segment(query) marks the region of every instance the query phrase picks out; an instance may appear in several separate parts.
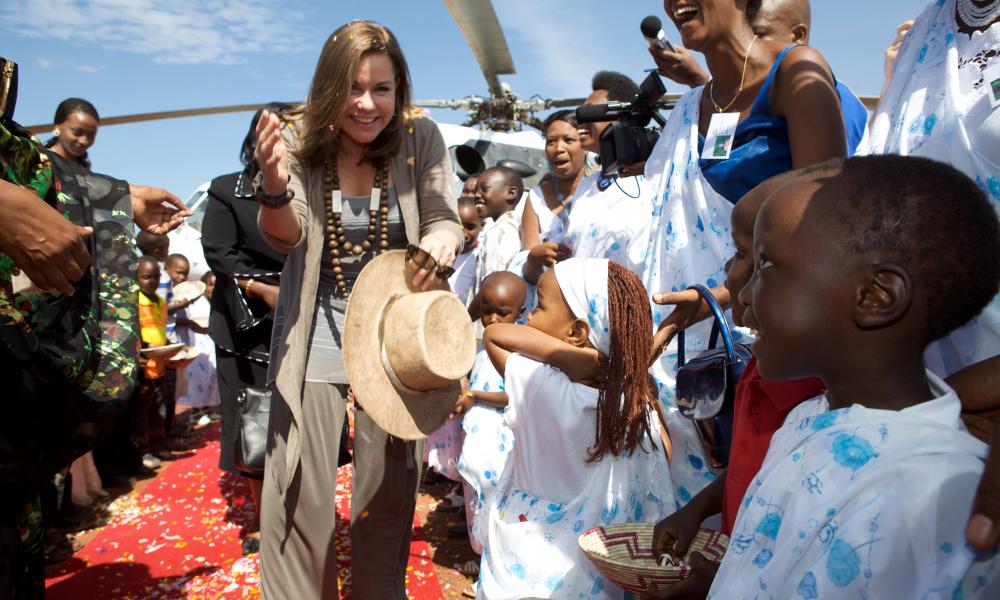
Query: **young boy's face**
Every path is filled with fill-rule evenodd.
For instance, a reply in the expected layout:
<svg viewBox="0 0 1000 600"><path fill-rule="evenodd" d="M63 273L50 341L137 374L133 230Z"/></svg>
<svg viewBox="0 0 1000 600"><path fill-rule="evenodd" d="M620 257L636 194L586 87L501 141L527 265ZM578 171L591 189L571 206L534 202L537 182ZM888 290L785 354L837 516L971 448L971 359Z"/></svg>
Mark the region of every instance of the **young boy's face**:
<svg viewBox="0 0 1000 600"><path fill-rule="evenodd" d="M726 278L724 284L729 292L731 300L731 309L733 321L737 326L744 326L744 306L737 299L741 290L745 287L752 274L754 265L753 250L753 233L756 211L751 204L744 199L736 205L731 217L732 234L736 251L726 264Z"/></svg>
<svg viewBox="0 0 1000 600"><path fill-rule="evenodd" d="M162 240L159 240L156 246L152 250L151 254L159 261L165 261L169 254L170 243L168 237L163 236Z"/></svg>
<svg viewBox="0 0 1000 600"><path fill-rule="evenodd" d="M488 217L496 219L511 209L515 201L516 189L511 186L505 185L503 174L495 171L488 171L479 177L476 190L476 203L480 216L484 219Z"/></svg>
<svg viewBox="0 0 1000 600"><path fill-rule="evenodd" d="M517 289L513 285L501 284L484 286L481 295L481 321L484 327L497 323L514 324L524 311L524 290L523 286Z"/></svg>
<svg viewBox="0 0 1000 600"><path fill-rule="evenodd" d="M470 176L465 180L459 200L463 200L466 199L475 201L476 195L478 176Z"/></svg>
<svg viewBox="0 0 1000 600"><path fill-rule="evenodd" d="M183 282L187 281L190 268L189 262L186 260L179 260L175 259L164 266L166 271L171 280L172 284L176 285Z"/></svg>
<svg viewBox="0 0 1000 600"><path fill-rule="evenodd" d="M853 256L830 237L825 223L832 215L822 208L824 188L816 179L798 178L786 184L766 201L758 214L754 230L753 251L755 266L750 280L739 294L739 301L745 306L744 323L758 332L752 350L757 359L760 374L767 379L784 380L819 375L831 362L832 356L845 351L836 341L853 328L852 313L854 299L850 282L857 277L857 269L865 263L862 257Z"/></svg>
<svg viewBox="0 0 1000 600"><path fill-rule="evenodd" d="M463 231L465 242L462 252L463 254L470 251L474 246L482 227L482 220L479 215L477 207L474 203L466 202L460 202L458 209L458 214L463 226Z"/></svg>
<svg viewBox="0 0 1000 600"><path fill-rule="evenodd" d="M205 298L210 300L212 296L216 282L216 277L214 274L210 274L202 280L206 285L206 290L204 294Z"/></svg>
<svg viewBox="0 0 1000 600"><path fill-rule="evenodd" d="M154 261L140 261L138 266L137 273L138 284L140 289L149 296L153 296L156 294L160 278L160 269L158 264Z"/></svg>

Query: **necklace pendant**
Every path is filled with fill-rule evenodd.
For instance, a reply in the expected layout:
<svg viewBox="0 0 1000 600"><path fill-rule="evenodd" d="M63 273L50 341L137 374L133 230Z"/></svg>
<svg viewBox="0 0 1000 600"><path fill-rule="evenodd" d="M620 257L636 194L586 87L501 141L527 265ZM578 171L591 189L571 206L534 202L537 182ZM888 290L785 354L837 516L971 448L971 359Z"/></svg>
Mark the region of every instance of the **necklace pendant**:
<svg viewBox="0 0 1000 600"><path fill-rule="evenodd" d="M342 192L338 189L333 189L331 192L331 208L334 214L338 215L342 214L343 207L342 206L343 201L342 198Z"/></svg>
<svg viewBox="0 0 1000 600"><path fill-rule="evenodd" d="M373 187L371 191L370 198L370 211L378 210L380 203L381 193L381 189L378 187Z"/></svg>

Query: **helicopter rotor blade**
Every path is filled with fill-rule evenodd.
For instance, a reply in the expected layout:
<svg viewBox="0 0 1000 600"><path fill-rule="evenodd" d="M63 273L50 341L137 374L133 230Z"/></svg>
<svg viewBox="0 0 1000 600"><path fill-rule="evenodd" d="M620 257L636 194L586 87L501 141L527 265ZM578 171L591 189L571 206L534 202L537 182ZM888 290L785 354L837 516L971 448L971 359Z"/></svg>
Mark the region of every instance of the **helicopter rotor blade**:
<svg viewBox="0 0 1000 600"><path fill-rule="evenodd" d="M457 110L473 110L486 100L477 96L471 96L465 98L446 100L417 100L413 102L413 106L425 108L439 108Z"/></svg>
<svg viewBox="0 0 1000 600"><path fill-rule="evenodd" d="M509 48L493 7L491 0L443 0L470 46L479 64L488 84L491 95L496 97L504 95L497 75L515 74L515 70Z"/></svg>
<svg viewBox="0 0 1000 600"><path fill-rule="evenodd" d="M241 112L253 112L267 105L259 104L252 104L235 105L199 108L134 114L114 117L105 117L100 120L100 127L106 126L177 118ZM54 124L44 124L32 125L25 128L32 133L41 133L53 130Z"/></svg>

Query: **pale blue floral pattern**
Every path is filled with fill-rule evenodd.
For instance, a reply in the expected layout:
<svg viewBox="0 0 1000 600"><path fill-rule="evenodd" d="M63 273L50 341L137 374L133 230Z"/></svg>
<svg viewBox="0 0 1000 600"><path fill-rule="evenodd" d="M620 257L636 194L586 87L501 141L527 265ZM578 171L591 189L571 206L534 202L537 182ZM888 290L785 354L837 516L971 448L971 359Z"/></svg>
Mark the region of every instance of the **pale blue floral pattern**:
<svg viewBox="0 0 1000 600"><path fill-rule="evenodd" d="M992 92L990 82L984 80L983 69L1000 64L1000 23L970 37L957 32L955 18L955 0L936 0L917 18L899 50L891 82L872 122L872 128L859 149L859 154L896 154L926 157L950 164L972 178L985 192L1000 215L1000 142L995 137L1000 129L1000 112L992 109L988 95ZM1000 298L999 294L976 318L928 347L924 359L931 370L943 377L996 354L1000 344Z"/></svg>
<svg viewBox="0 0 1000 600"><path fill-rule="evenodd" d="M641 176L613 181L602 191L599 186L600 172L596 172L581 180L571 202L572 209L569 215L569 226L562 240L576 257L605 258L623 265L641 277L649 235L650 215L649 195L644 193L645 179Z"/></svg>
<svg viewBox="0 0 1000 600"><path fill-rule="evenodd" d="M486 537L485 531L488 515L488 507L495 497L500 478L514 444L513 434L502 420L503 408L477 402L465 414L462 424L465 436L457 468L466 483L466 514L470 527L470 533L474 546L482 547ZM501 392L505 390L503 378L497 372L484 349L480 346L470 378L469 389L487 392Z"/></svg>
<svg viewBox="0 0 1000 600"><path fill-rule="evenodd" d="M645 168L645 194L650 200L652 218L644 262L643 281L649 293L683 290L694 283L711 288L725 281L724 264L734 253L730 222L733 204L717 193L705 179L698 164L698 139L699 101L703 90L699 87L688 92L674 108ZM685 502L716 477L709 468L701 444L692 423L678 412L675 400L675 382L677 366L677 347L674 339L650 370L657 384L660 398L676 452L699 457L700 461L673 461L671 475L677 487L678 500ZM706 321L686 329L686 349L690 356L707 346L710 324ZM670 313L673 307L653 305L654 328Z"/></svg>
<svg viewBox="0 0 1000 600"><path fill-rule="evenodd" d="M184 335L185 342L194 346L199 353L193 362L186 367L186 390L179 394L175 402L180 405L198 408L220 405L220 395L216 367L216 347L210 336L192 331L186 331ZM207 298L201 297L186 310L192 318L209 316L211 311L210 304Z"/></svg>
<svg viewBox="0 0 1000 600"><path fill-rule="evenodd" d="M505 420L517 413L510 427L517 441L500 480L495 502L490 507L487 542L481 564L478 597L498 600L528 598L557 598L621 600L624 591L606 580L583 554L578 545L579 535L596 526L640 521L654 522L673 512L675 506L669 468L660 443L651 451L649 440L631 456L605 456L597 463L586 463L585 449L594 442L597 391L569 381L562 372L515 354L508 359L505 379L510 402ZM580 452L558 455L538 447L548 443L564 449L574 447ZM659 426L654 415L649 417L654 439L659 440ZM565 486L562 476L571 471L576 474L572 488Z"/></svg>
<svg viewBox="0 0 1000 600"><path fill-rule="evenodd" d="M930 376L936 399L902 411L874 410L858 405L827 412L826 398L812 399L795 408L774 436L760 473L748 489L732 532L731 542L712 587L710 598L768 597L773 598L995 598L1000 591L996 559L977 563L964 541L965 523L982 468L986 447L960 428L958 397L938 379Z"/></svg>
<svg viewBox="0 0 1000 600"><path fill-rule="evenodd" d="M462 481L458 466L459 455L462 449L464 435L462 427L462 417L449 417L440 427L429 435L425 441L424 448L424 459L430 469L455 482Z"/></svg>

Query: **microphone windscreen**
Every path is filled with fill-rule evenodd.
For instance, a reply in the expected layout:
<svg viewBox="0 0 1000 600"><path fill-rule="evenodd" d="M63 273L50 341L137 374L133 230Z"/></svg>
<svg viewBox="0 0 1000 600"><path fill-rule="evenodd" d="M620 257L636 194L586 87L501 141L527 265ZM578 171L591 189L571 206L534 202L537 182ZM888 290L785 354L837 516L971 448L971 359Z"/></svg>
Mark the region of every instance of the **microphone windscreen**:
<svg viewBox="0 0 1000 600"><path fill-rule="evenodd" d="M640 27L642 34L646 37L655 39L662 28L661 20L654 15L649 15L642 20Z"/></svg>
<svg viewBox="0 0 1000 600"><path fill-rule="evenodd" d="M576 110L576 117L579 122L592 122L604 120L608 111L608 105L604 104L596 104L594 105L585 105L579 106Z"/></svg>

